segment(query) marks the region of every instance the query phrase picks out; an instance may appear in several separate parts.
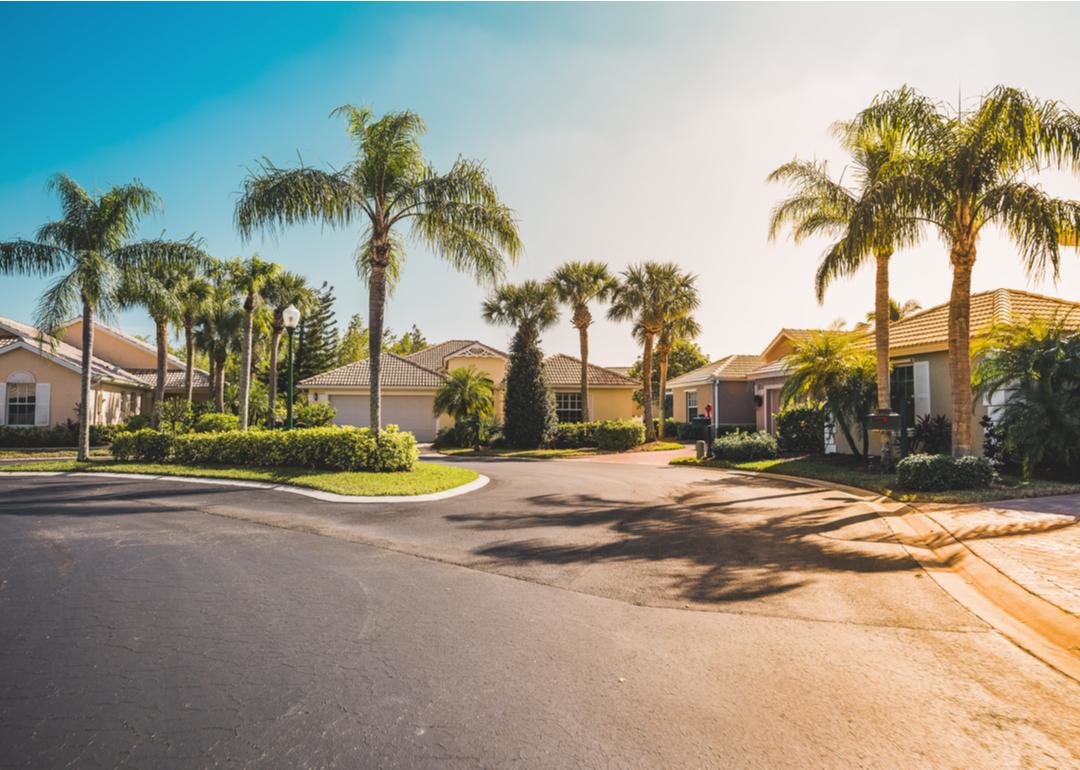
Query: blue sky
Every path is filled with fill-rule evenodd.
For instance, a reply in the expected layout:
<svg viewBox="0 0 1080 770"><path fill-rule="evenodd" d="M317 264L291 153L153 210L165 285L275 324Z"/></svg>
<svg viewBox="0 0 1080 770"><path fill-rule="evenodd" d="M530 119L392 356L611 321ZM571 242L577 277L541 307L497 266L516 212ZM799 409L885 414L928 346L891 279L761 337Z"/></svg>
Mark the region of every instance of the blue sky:
<svg viewBox="0 0 1080 770"><path fill-rule="evenodd" d="M541 277L566 258L606 259L617 269L644 259L673 259L702 276L701 344L710 355L759 351L781 325L810 326L860 318L873 303L870 270L831 290L824 307L815 302L810 282L822 245L766 241L768 209L784 192L763 181L770 169L796 155L829 159L837 173L844 162L827 130L832 121L853 114L877 92L906 82L949 102L1005 82L1080 108L1080 48L1046 31L1076 28L1080 13L1071 5L440 5L238 4L0 5L6 55L0 95L9 112L0 130L0 238L27 237L58 211L44 184L55 171L65 171L90 188L139 179L163 195L166 212L143 223L143 236L199 234L220 258L257 253L337 288L339 322L366 309L366 294L351 265L358 232L295 228L275 238L242 243L232 228L232 209L245 171L261 156L286 165L300 154L308 164L342 164L350 147L330 109L342 103L370 104L377 112L408 107L424 115L429 127L424 149L433 163L444 168L459 154L484 160L503 197L518 213L526 253L510 278ZM504 345L508 334L483 324L478 310L485 291L415 246L388 311L388 325L401 331L416 322L429 338L476 337ZM974 288L1013 286L1080 298L1080 258L1068 253L1059 284L1028 284L1007 241L990 232L982 241ZM894 260L894 296L930 305L947 299L949 274L941 244L933 239ZM626 326L596 322L592 357L602 364L629 363L637 353ZM44 281L3 277L0 314L29 321ZM565 321L544 336L548 351L576 352L576 335ZM1080 197L1078 179L1055 174L1045 185L1056 194ZM136 334L150 331L149 320L133 311L121 323Z"/></svg>

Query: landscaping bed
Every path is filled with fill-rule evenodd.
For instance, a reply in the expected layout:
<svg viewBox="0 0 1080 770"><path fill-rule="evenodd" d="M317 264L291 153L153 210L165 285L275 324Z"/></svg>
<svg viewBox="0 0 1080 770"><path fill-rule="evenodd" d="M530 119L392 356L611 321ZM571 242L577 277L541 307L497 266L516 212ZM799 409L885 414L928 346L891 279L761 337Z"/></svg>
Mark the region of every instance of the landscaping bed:
<svg viewBox="0 0 1080 770"><path fill-rule="evenodd" d="M285 467L266 468L133 462L106 460L81 463L73 460L38 461L0 466L0 472L104 472L189 477L200 477L252 481L294 485L342 495L368 496L419 495L444 491L461 486L478 478L478 473L464 468L427 463L417 463L411 471L389 472L368 472L321 470Z"/></svg>
<svg viewBox="0 0 1080 770"><path fill-rule="evenodd" d="M856 487L888 496L900 501L961 504L990 502L998 500L1080 493L1080 483L1034 480L1025 484L1014 476L1001 476L989 489L955 490L936 492L913 492L899 489L895 473L882 473L869 468L858 458L842 455L802 455L742 462L733 462L691 458L674 459L671 464L686 465L789 475Z"/></svg>

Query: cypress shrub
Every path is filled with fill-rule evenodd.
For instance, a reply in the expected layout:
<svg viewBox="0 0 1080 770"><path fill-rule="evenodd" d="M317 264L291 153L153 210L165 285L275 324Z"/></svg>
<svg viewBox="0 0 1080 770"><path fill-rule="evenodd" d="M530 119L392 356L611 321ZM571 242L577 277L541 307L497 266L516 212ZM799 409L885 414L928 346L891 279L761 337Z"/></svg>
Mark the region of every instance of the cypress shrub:
<svg viewBox="0 0 1080 770"><path fill-rule="evenodd" d="M508 445L519 448L537 448L548 444L554 435L557 423L554 397L544 372L543 357L534 334L523 333L524 329L517 332L512 340L506 383L506 397L504 407L504 436Z"/></svg>

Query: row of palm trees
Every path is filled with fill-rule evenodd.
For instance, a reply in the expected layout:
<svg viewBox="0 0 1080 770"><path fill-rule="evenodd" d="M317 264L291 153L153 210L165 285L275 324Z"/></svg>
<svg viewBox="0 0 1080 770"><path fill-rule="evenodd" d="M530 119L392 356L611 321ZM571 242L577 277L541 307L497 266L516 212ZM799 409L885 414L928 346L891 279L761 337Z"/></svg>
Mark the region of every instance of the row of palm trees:
<svg viewBox="0 0 1080 770"><path fill-rule="evenodd" d="M832 281L852 274L869 261L875 265L875 330L878 409L889 410L889 264L895 255L933 233L946 245L952 272L949 312L949 354L953 454L963 455L971 452L972 387L970 337L970 301L972 272L977 259L979 237L984 227L995 224L1013 240L1029 276L1058 275L1061 245L1077 246L1076 232L1080 232L1080 202L1050 197L1033 179L1048 166L1080 170L1080 116L1055 101L1040 100L1019 89L999 86L981 98L973 109L951 108L906 87L883 93L853 119L836 124L834 132L851 156L850 184L832 179L825 163L797 159L776 169L768 178L791 185L794 193L773 209L770 237L790 228L796 241L821 234L832 238L819 263L815 283L819 302Z"/></svg>
<svg viewBox="0 0 1080 770"><path fill-rule="evenodd" d="M608 318L615 321L630 321L633 325L633 334L642 345L642 386L646 440L651 441L657 438L653 414L652 371L655 354L660 374L660 435L663 436L664 406L669 355L676 341L696 337L701 329L692 316L701 302L695 277L673 262L646 262L631 266L616 277L605 263L594 261L572 261L559 266L546 281L529 280L515 285L509 284L498 287L483 304L482 313L487 322L525 329L532 340L559 320L559 303L569 310L572 325L578 330L581 367L580 384L583 421L590 420L588 371L589 349L588 332L593 320L590 304L609 302Z"/></svg>

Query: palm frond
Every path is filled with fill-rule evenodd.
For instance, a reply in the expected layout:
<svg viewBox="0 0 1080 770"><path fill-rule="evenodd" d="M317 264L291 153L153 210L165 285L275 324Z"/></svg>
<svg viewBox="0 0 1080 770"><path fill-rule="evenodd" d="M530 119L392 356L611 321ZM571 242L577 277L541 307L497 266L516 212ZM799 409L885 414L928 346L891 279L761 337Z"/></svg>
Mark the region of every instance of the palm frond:
<svg viewBox="0 0 1080 770"><path fill-rule="evenodd" d="M268 161L263 161L256 172L250 173L243 183L241 196L236 205L234 216L235 224L243 239L250 239L256 228L272 232L291 225L318 222L332 226L348 226L365 208L363 201L357 199L347 174L343 172L330 172L302 166L294 169L278 168Z"/></svg>
<svg viewBox="0 0 1080 770"><path fill-rule="evenodd" d="M60 246L23 240L17 240L8 242L0 242L0 274L20 274L42 276L51 274L71 263L71 254Z"/></svg>

